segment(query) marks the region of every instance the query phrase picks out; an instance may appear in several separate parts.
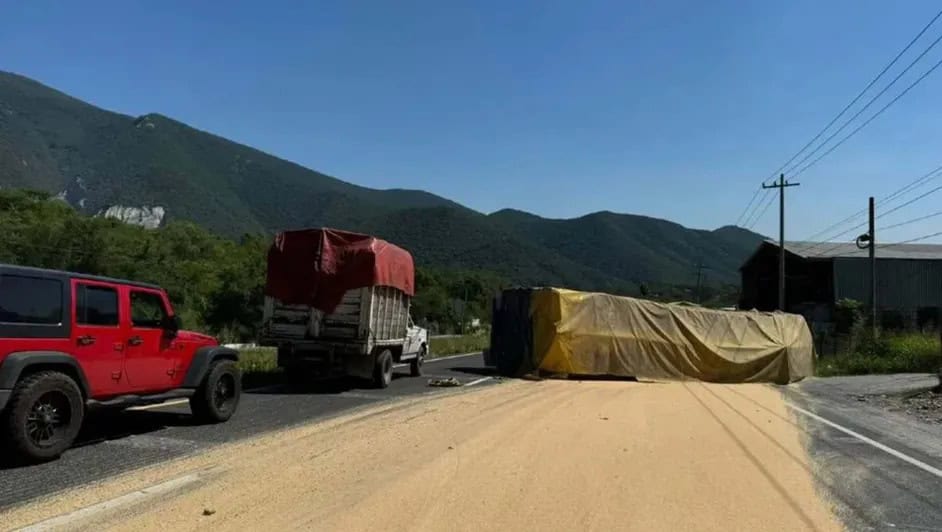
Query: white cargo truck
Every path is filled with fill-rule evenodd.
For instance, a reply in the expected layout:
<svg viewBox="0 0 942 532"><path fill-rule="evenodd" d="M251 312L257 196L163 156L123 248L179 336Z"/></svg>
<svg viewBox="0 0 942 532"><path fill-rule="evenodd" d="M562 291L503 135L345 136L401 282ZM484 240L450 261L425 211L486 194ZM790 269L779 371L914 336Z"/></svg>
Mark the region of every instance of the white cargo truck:
<svg viewBox="0 0 942 532"><path fill-rule="evenodd" d="M290 383L302 384L318 378L349 376L371 379L377 387L385 388L392 382L394 364L409 363L412 376L419 376L429 351L427 330L414 325L410 315L410 291L414 280L414 270L409 252L373 237L325 229L284 232L279 234L269 254L261 344L278 348L278 365L283 368Z"/></svg>
<svg viewBox="0 0 942 532"><path fill-rule="evenodd" d="M386 387L391 382L394 364L409 362L412 376L421 376L423 361L428 353L428 335L426 330L413 324L409 312L409 297L393 287L373 286L346 291L340 304L332 314L326 314L308 305L286 305L269 296L265 300L263 323L265 334L263 344L278 347L278 364L296 382L315 376L327 377L343 375L371 378L378 387Z"/></svg>

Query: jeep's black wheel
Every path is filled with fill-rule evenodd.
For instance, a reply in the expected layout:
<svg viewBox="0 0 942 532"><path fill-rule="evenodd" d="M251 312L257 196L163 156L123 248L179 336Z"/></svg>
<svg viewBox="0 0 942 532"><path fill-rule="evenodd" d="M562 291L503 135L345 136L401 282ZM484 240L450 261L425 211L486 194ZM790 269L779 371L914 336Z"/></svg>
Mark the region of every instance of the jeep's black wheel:
<svg viewBox="0 0 942 532"><path fill-rule="evenodd" d="M376 364L374 370L373 383L376 388L387 388L392 381L393 367L393 359L391 351L386 349L379 354L376 359Z"/></svg>
<svg viewBox="0 0 942 532"><path fill-rule="evenodd" d="M236 411L241 393L241 374L235 362L231 360L221 360L213 363L208 373L190 400L190 404L193 415L200 421L206 423L215 423L227 421Z"/></svg>
<svg viewBox="0 0 942 532"><path fill-rule="evenodd" d="M422 375L422 369L427 353L427 346L422 346L415 359L412 360L410 364L410 373L412 377L417 377Z"/></svg>
<svg viewBox="0 0 942 532"><path fill-rule="evenodd" d="M5 412L5 423L8 436L14 452L22 457L32 461L45 461L57 458L72 445L80 430L84 415L84 406L82 394L74 380L67 375L54 371L44 371L27 376L16 385Z"/></svg>

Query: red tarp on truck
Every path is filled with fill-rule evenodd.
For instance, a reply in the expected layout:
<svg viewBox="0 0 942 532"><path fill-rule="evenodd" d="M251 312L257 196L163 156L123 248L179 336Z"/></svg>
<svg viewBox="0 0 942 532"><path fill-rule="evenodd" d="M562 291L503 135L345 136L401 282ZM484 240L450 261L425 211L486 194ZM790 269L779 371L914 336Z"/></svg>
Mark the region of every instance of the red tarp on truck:
<svg viewBox="0 0 942 532"><path fill-rule="evenodd" d="M327 313L332 313L348 290L372 286L390 286L398 289L410 296L414 295L414 265L412 255L404 249L372 236L326 228L285 231L277 234L268 253L266 295L276 298L285 304L305 304Z"/></svg>

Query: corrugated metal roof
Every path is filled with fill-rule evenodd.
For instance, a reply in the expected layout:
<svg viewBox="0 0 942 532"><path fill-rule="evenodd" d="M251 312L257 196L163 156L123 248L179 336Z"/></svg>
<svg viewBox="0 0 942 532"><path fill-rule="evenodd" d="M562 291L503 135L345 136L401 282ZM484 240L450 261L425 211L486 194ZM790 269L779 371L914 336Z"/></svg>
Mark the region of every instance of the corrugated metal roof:
<svg viewBox="0 0 942 532"><path fill-rule="evenodd" d="M811 242L786 242L785 246L787 251L807 259L848 258L868 258L868 249L858 249L855 243ZM877 243L876 258L895 259L942 260L942 244L895 244L891 243L881 244ZM767 239L766 243L777 247L778 243Z"/></svg>

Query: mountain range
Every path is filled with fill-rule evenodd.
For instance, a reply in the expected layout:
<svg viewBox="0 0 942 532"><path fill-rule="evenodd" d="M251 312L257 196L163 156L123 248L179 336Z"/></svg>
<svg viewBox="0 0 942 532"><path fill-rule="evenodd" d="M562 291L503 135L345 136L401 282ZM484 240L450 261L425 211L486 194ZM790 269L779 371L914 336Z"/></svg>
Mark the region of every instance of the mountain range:
<svg viewBox="0 0 942 532"><path fill-rule="evenodd" d="M133 117L101 109L23 76L0 71L0 187L29 188L50 192L88 215L113 215L153 227L174 220L189 220L227 237L296 227L329 226L375 234L410 249L421 266L490 270L516 283L553 285L635 294L642 282L654 285L694 285L699 271L713 284L738 284L738 268L764 237L732 225L710 231L686 228L671 221L636 215L599 212L573 219L555 220L508 208L488 215L425 191L400 189L380 190L355 185L154 113Z"/></svg>

